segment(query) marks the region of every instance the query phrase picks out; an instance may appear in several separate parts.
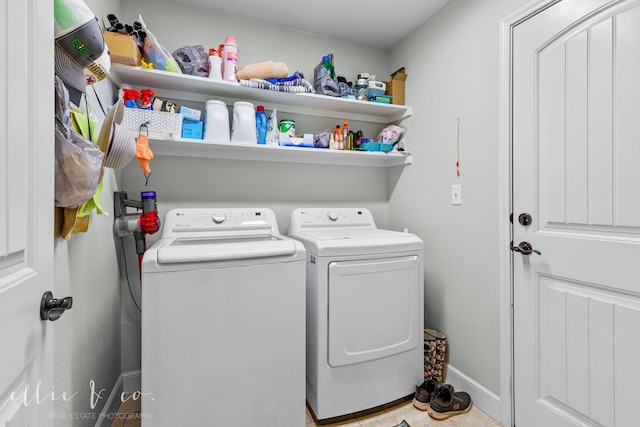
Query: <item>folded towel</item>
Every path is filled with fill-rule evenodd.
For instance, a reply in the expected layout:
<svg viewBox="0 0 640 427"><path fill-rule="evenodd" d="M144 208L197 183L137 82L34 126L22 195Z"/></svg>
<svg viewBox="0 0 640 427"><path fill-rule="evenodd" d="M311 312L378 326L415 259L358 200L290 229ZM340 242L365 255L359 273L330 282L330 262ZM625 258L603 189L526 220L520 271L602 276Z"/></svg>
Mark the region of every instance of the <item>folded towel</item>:
<svg viewBox="0 0 640 427"><path fill-rule="evenodd" d="M248 80L254 78L258 79L277 78L282 78L287 77L289 72L286 64L281 62L266 61L266 62L257 63L244 66L239 69L237 74L238 80Z"/></svg>
<svg viewBox="0 0 640 427"><path fill-rule="evenodd" d="M305 79L303 74L299 70L291 76L282 80L282 81L273 82L262 79L251 79L249 80L243 79L239 81L242 86L286 92L294 92L299 93L303 92L310 93L315 93L315 90L310 82Z"/></svg>

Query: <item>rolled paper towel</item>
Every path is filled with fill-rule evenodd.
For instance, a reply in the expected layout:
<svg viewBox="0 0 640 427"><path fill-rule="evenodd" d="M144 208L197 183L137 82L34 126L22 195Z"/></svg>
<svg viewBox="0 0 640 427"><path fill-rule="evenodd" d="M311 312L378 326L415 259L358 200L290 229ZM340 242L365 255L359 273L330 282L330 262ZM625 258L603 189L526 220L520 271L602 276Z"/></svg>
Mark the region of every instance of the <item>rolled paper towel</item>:
<svg viewBox="0 0 640 427"><path fill-rule="evenodd" d="M248 80L254 78L260 79L275 78L284 78L288 77L288 68L286 64L281 62L266 61L266 62L257 63L244 66L237 73L238 80Z"/></svg>

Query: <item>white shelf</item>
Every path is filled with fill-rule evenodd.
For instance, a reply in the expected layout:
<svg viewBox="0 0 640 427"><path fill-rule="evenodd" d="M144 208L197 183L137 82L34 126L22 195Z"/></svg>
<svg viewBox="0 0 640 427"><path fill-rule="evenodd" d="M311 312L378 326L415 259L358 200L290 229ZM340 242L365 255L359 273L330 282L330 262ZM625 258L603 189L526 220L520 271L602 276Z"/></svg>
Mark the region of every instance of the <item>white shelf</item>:
<svg viewBox="0 0 640 427"><path fill-rule="evenodd" d="M407 106L352 100L315 94L282 92L245 87L233 82L211 80L206 78L113 63L109 77L118 86L126 85L136 89L151 88L157 97L173 100L189 100L203 103L211 99L221 100L230 105L239 100L261 103L284 112L384 124L397 122L412 115L412 109ZM165 140L153 139L149 141L154 155L277 162L289 162L311 164L351 166L388 167L411 164L412 160L409 152L388 152L344 151L298 147L275 146L182 139Z"/></svg>
<svg viewBox="0 0 640 427"><path fill-rule="evenodd" d="M277 146L237 143L227 143L186 139L165 140L151 139L150 146L155 155L240 160L277 162L286 162L327 165L350 166L388 167L411 164L412 160L410 153L394 152L379 152L345 151L299 147Z"/></svg>
<svg viewBox="0 0 640 427"><path fill-rule="evenodd" d="M263 103L276 107L278 111L301 114L386 124L399 121L412 115L412 109L407 106L354 100L307 93L292 93L245 87L236 82L217 81L206 78L113 63L111 70L110 77L118 86L129 85L135 88L152 88L158 97L205 102L210 99L220 99L230 104L237 100L243 100Z"/></svg>

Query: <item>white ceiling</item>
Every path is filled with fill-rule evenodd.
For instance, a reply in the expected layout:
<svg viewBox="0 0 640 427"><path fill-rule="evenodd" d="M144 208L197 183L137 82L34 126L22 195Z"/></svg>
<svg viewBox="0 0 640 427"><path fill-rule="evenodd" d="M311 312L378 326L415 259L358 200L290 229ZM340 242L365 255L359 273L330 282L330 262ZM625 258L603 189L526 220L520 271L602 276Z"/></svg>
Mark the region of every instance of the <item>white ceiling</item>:
<svg viewBox="0 0 640 427"><path fill-rule="evenodd" d="M272 24L309 33L331 37L336 39L365 45L384 50L390 49L416 29L450 0L392 0L386 3L346 0L325 0L316 1L303 0L302 4L287 0L174 0L179 2L206 8L210 10Z"/></svg>

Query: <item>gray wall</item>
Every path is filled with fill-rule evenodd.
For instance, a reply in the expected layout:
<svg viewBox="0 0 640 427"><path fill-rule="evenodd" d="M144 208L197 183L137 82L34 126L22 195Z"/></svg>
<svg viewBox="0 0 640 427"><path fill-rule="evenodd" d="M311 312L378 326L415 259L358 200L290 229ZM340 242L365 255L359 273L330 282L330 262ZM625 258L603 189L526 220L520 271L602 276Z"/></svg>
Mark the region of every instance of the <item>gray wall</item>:
<svg viewBox="0 0 640 427"><path fill-rule="evenodd" d="M408 74L406 102L413 107L414 115L407 122L414 163L404 171L390 197L390 226L405 224L425 240L425 325L447 333L449 363L480 384L496 394L500 395L498 219L499 212L498 197L498 103L500 54L499 20L523 4L527 0L451 0L444 8L391 52L390 63L392 70L405 65ZM462 206L451 206L451 184L462 184ZM460 178L456 174L457 118L460 118Z"/></svg>
<svg viewBox="0 0 640 427"><path fill-rule="evenodd" d="M383 168L308 165L156 156L151 162L152 174L147 188L138 163L134 161L122 171L122 187L133 199L146 189L158 191L158 206L161 217L173 207L223 206L255 206L271 208L276 214L281 234L287 232L290 212L295 208L303 206L360 206L370 208L380 226L387 226L388 202L388 171ZM190 8L176 2L148 0L127 0L123 5L121 21L130 23L137 19L140 12L145 23L162 44L171 51L186 45L202 44L207 49L223 42L226 35L234 35L238 41L240 54L240 66L269 60L286 62L290 72L301 70L309 80L313 75L313 69L324 54L333 53L337 73L353 80L359 72L365 71L378 74L382 78L388 78L388 56L386 52L301 32L296 32L235 17L216 14L206 10ZM131 315L131 325L123 325L123 365L130 369L140 369L139 326ZM318 120L307 116L287 114L287 118L296 119L296 129L300 132L336 127L337 120ZM375 137L381 127L351 122L351 128L364 128L366 135ZM158 239L156 235L147 237L150 245ZM273 106L264 105L269 113ZM192 105L203 110L204 105ZM168 15L172 21L167 25Z"/></svg>
<svg viewBox="0 0 640 427"><path fill-rule="evenodd" d="M336 73L354 79L359 72L370 72L376 74L382 79L388 78L389 71L386 52L366 47L298 31L292 31L276 26L263 24L238 17L213 13L207 10L186 6L181 3L164 0L126 0L121 2L123 10L121 21L131 23L141 15L149 29L169 51L188 45L201 44L207 50L224 42L225 36L232 35L236 37L239 49L239 66L270 60L287 63L290 72L301 70L307 78L313 78L313 69L325 54L333 53ZM314 13L313 7L309 5L310 13ZM267 2L263 7L269 7Z"/></svg>
<svg viewBox="0 0 640 427"><path fill-rule="evenodd" d="M120 281L112 229L113 219L113 191L117 190L116 172L105 168L101 201L102 206L111 216L92 214L88 231L84 233L73 233L70 240L54 239L54 287L56 297L72 296L74 300L72 309L66 312L54 325L54 381L56 395L78 393L72 399L58 399L54 401L55 427L70 426L77 427L94 426L98 415L121 372L120 350L121 346L120 323L121 310ZM84 0L99 19L109 13L119 13L120 3L108 0ZM105 108L112 104L114 94L109 81L96 84L96 90ZM101 123L104 117L95 99L94 91L90 88L87 93L93 108L92 117ZM91 407L91 381L97 394L103 389L100 399L94 397L95 407ZM72 419L73 414L81 414L85 419Z"/></svg>

